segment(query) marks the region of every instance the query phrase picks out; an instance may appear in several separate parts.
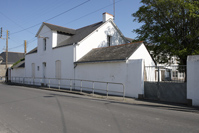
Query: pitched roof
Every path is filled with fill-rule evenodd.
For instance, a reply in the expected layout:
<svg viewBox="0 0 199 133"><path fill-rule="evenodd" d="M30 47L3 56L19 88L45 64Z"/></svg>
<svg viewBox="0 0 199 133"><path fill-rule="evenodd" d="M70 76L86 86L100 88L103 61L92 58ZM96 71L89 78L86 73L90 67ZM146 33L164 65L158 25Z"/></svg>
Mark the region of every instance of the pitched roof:
<svg viewBox="0 0 199 133"><path fill-rule="evenodd" d="M141 45L144 42L133 42L135 43L131 43L119 45L107 47L105 47L93 49L80 59L76 62L74 63L80 63L93 62L116 61L120 61L128 59Z"/></svg>
<svg viewBox="0 0 199 133"><path fill-rule="evenodd" d="M25 60L24 60L22 61L21 61L12 67L13 68L24 68L25 66Z"/></svg>
<svg viewBox="0 0 199 133"><path fill-rule="evenodd" d="M126 37L125 38L131 43L134 39Z"/></svg>
<svg viewBox="0 0 199 133"><path fill-rule="evenodd" d="M79 42L80 41L90 34L92 32L102 25L103 23L104 22L99 22L97 23L83 27L84 28L80 28L76 30L74 31L76 31L75 34L70 37L70 38L59 44L58 45L57 47L63 46Z"/></svg>
<svg viewBox="0 0 199 133"><path fill-rule="evenodd" d="M8 52L8 63L11 64L12 64L23 58L24 58L24 53L12 52ZM6 52L2 52L0 55L3 59L3 62L0 64L4 64L6 61Z"/></svg>
<svg viewBox="0 0 199 133"><path fill-rule="evenodd" d="M35 47L35 48L28 52L26 55L34 53L37 53L37 47Z"/></svg>
<svg viewBox="0 0 199 133"><path fill-rule="evenodd" d="M52 24L44 22L43 23L43 24L50 28L52 30L53 30L66 33L73 35L75 34L76 30L64 27Z"/></svg>

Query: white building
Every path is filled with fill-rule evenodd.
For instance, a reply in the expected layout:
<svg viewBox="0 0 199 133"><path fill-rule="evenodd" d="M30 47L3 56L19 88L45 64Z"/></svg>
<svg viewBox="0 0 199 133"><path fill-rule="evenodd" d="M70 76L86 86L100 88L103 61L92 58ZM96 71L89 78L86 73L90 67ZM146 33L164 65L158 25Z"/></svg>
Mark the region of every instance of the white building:
<svg viewBox="0 0 199 133"><path fill-rule="evenodd" d="M180 65L179 64L179 58L176 56L171 56L167 55L166 58L163 53L160 53L157 57L157 54L155 57L153 49L155 48L155 45L153 44L145 44L148 49L150 53L154 58L157 64L155 65L157 66L156 71L156 82L158 79L158 67L159 69L159 81L179 81L184 82L185 80L185 76L186 66ZM149 69L152 67L149 67L145 69ZM166 59L166 63L165 61Z"/></svg>
<svg viewBox="0 0 199 133"><path fill-rule="evenodd" d="M47 80L42 80L48 78L65 79L63 78L72 79L81 79L99 81L112 82L123 83L125 87L125 95L132 97L138 97L138 94L144 94L144 81L143 79L144 65L151 66L155 65L143 42L130 43L124 36L113 21L113 16L107 13L103 13L103 21L78 29L71 29L47 23L43 23L35 36L38 38L38 46L34 49L27 53L25 57L25 64L24 73L22 74L21 69L17 72L17 68L13 69L12 74L13 76L19 75L25 75L25 77L30 77L34 78L37 77L44 78L40 80L43 84L47 84Z"/></svg>

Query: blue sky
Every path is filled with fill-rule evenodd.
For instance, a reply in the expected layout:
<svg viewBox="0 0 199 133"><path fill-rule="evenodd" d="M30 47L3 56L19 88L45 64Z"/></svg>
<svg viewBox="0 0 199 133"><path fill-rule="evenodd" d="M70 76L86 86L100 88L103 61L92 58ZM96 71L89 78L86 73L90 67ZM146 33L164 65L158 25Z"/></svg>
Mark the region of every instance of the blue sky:
<svg viewBox="0 0 199 133"><path fill-rule="evenodd" d="M10 34L8 43L9 45L8 50L16 52L23 52L24 50L23 44L25 39L28 42L27 51L29 51L37 46L37 39L35 36L38 30L42 23L42 22L46 22L70 28L77 29L97 22L102 21L102 13L107 12L113 15L113 0L0 0L1 5L0 16L0 27L3 27L3 31L8 30ZM134 28L135 29L140 27L142 25L132 21L134 18L130 15L135 12L136 12L141 5L140 0L115 0L115 22L118 27L121 31L126 37L135 38L136 34L132 32ZM4 51L6 46L6 40L0 39L0 53ZM6 32L3 32L3 38L6 38Z"/></svg>

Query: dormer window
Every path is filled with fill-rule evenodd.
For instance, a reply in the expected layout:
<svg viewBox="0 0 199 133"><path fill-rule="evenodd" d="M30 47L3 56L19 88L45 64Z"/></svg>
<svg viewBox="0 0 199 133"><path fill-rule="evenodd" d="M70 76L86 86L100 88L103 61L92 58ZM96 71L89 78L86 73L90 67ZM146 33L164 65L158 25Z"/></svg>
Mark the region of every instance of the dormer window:
<svg viewBox="0 0 199 133"><path fill-rule="evenodd" d="M46 38L44 38L43 41L43 50L46 51Z"/></svg>
<svg viewBox="0 0 199 133"><path fill-rule="evenodd" d="M108 35L107 38L107 46L110 47L111 45L112 36Z"/></svg>

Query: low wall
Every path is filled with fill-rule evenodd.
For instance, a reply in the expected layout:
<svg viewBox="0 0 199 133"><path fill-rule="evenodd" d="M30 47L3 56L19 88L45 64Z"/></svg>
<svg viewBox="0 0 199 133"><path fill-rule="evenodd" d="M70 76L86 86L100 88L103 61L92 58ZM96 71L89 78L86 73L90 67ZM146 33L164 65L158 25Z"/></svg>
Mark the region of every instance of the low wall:
<svg viewBox="0 0 199 133"><path fill-rule="evenodd" d="M137 98L138 96L138 94L144 94L144 90L143 73L143 60L128 60L128 62L116 62L96 63L86 63L78 64L75 69L75 78L78 79L90 80L99 81L110 82L123 83L125 87L125 95L129 97L133 97ZM119 91L119 88L121 91L121 87L117 86L109 86L108 89L113 91L115 90ZM101 89L105 87L101 85L100 85L96 86Z"/></svg>
<svg viewBox="0 0 199 133"><path fill-rule="evenodd" d="M186 83L177 83L165 82L161 82L160 81L159 86L157 82L144 82L144 89L145 95L144 93L145 98L150 99L163 101L176 103L180 103L187 104L187 100L186 96L187 94Z"/></svg>
<svg viewBox="0 0 199 133"><path fill-rule="evenodd" d="M11 77L25 77L25 68L13 68L15 69L11 69Z"/></svg>
<svg viewBox="0 0 199 133"><path fill-rule="evenodd" d="M187 61L187 98L191 100L192 100L192 105L195 106L199 106L199 55L196 55L192 56L188 56Z"/></svg>

